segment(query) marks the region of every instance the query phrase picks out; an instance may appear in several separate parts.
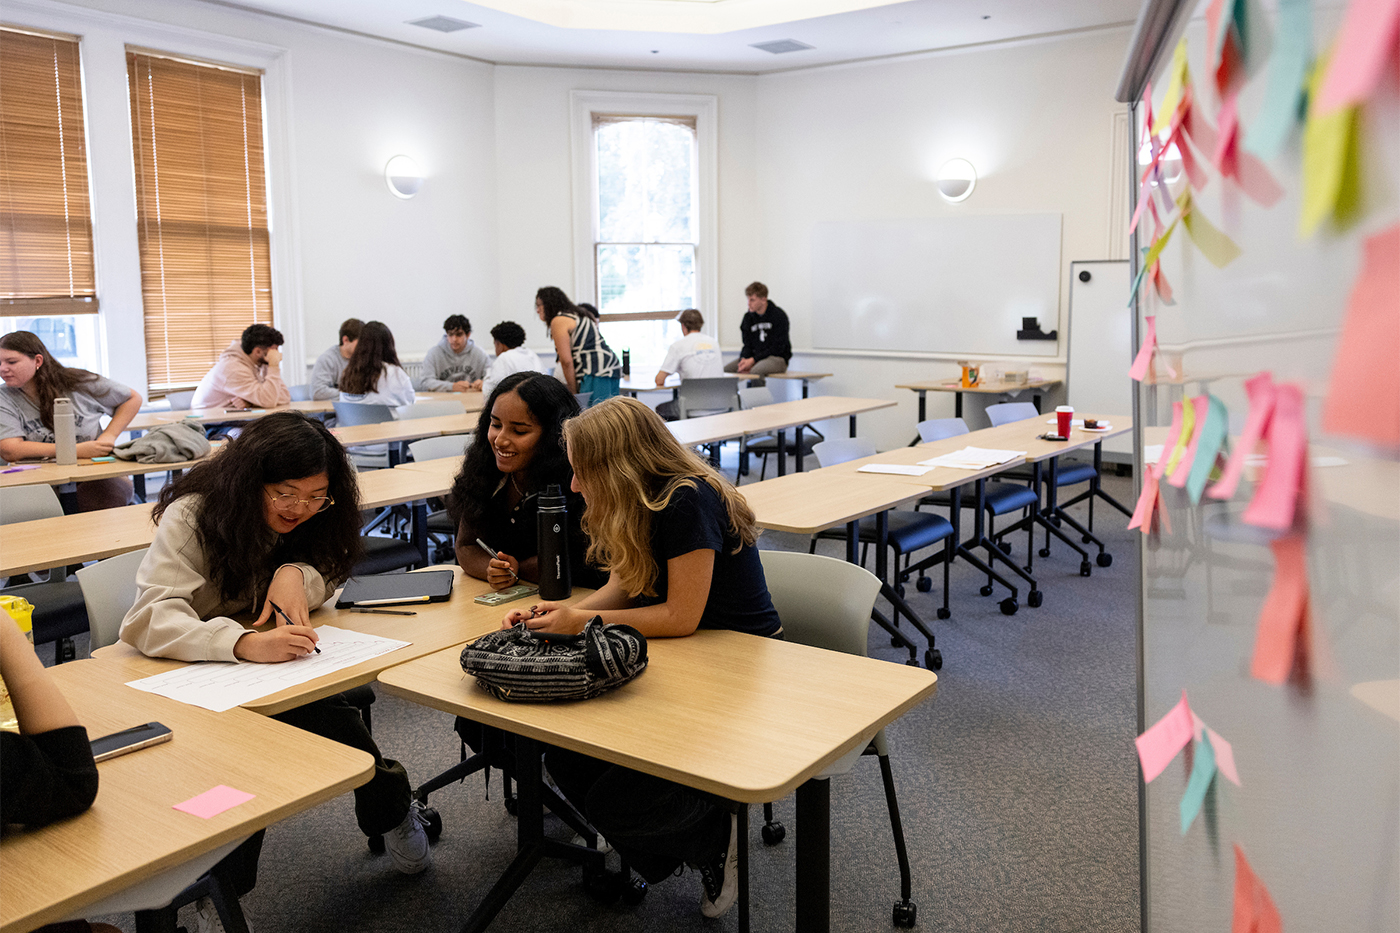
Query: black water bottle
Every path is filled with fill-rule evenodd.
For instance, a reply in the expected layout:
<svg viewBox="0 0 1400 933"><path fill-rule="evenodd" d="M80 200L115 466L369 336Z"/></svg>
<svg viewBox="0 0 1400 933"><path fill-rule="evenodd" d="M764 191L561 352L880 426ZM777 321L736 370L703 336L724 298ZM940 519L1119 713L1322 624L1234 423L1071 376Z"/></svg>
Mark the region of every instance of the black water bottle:
<svg viewBox="0 0 1400 933"><path fill-rule="evenodd" d="M570 597L572 589L568 534L567 500L558 484L550 484L538 498L537 533L539 584L539 596L545 600L561 600Z"/></svg>

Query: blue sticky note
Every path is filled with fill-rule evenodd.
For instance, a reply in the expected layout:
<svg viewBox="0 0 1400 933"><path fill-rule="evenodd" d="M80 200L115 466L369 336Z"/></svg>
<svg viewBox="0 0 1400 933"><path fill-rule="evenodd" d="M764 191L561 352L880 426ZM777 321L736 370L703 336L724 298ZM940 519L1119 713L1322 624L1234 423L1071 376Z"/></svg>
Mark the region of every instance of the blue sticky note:
<svg viewBox="0 0 1400 933"><path fill-rule="evenodd" d="M1312 56L1312 38L1311 31L1312 9L1311 0L1280 0L1274 49L1268 65L1269 73L1265 98L1262 108L1245 136L1244 147L1268 162L1276 157L1294 126L1302 117L1306 75Z"/></svg>
<svg viewBox="0 0 1400 933"><path fill-rule="evenodd" d="M1181 833L1185 835L1200 810L1207 792L1216 774L1216 762L1213 749L1203 729L1194 746L1194 762L1188 785L1179 804L1181 828Z"/></svg>
<svg viewBox="0 0 1400 933"><path fill-rule="evenodd" d="M1209 399L1208 413L1197 441L1197 450L1185 486L1193 505L1199 504L1202 493L1216 462L1218 453L1225 440L1228 429L1228 412L1222 401L1212 395Z"/></svg>
<svg viewBox="0 0 1400 933"><path fill-rule="evenodd" d="M115 462L116 458L113 456L105 456L101 457L97 457L91 458L93 463L104 463Z"/></svg>

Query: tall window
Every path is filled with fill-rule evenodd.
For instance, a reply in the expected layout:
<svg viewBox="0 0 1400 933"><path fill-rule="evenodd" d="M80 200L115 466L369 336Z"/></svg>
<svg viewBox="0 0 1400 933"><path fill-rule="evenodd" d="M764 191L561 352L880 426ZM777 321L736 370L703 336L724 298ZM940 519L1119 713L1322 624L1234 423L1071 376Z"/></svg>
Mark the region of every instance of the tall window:
<svg viewBox="0 0 1400 933"><path fill-rule="evenodd" d="M78 41L74 38L0 28L0 316L0 334L23 329L38 333L53 354L67 363L97 370L96 288Z"/></svg>
<svg viewBox="0 0 1400 933"><path fill-rule="evenodd" d="M272 323L270 242L264 162L261 73L176 59L129 49L127 56L136 178L138 227L149 385L155 390L194 386L220 354L250 323Z"/></svg>
<svg viewBox="0 0 1400 933"><path fill-rule="evenodd" d="M669 342L681 334L672 320L678 311L697 305L695 284L697 233L696 121L694 117L636 117L593 114L597 195L595 257L596 302L606 324L606 335L615 349L630 349L635 372L643 374L655 371Z"/></svg>

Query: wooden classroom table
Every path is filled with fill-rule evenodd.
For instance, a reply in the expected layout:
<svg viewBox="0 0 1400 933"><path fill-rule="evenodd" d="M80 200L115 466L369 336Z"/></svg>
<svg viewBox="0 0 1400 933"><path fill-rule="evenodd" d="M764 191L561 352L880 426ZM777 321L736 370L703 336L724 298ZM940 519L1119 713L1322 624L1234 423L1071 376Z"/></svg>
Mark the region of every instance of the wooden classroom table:
<svg viewBox="0 0 1400 933"><path fill-rule="evenodd" d="M518 855L464 929L483 929L546 851L538 792L540 742L556 745L744 803L765 803L797 790L797 896L795 928L803 933L828 931L829 781L817 777L827 766L936 691L933 672L786 642L727 631L703 630L684 638L649 640L649 669L627 685L587 702L539 704L502 702L489 696L461 671L457 650L442 651L383 671L378 680L392 694L514 733L518 738Z"/></svg>
<svg viewBox="0 0 1400 933"><path fill-rule="evenodd" d="M714 378L731 377L737 380L749 380L757 378L788 380L801 380L803 398L809 397L809 386L811 382L830 377L833 373L789 371L760 377L756 377L749 373L724 373ZM623 379L619 388L622 393L634 396L642 392L671 391L673 399L677 397L681 379L675 374L671 374L663 386L655 386L654 375L651 380L627 378Z"/></svg>
<svg viewBox="0 0 1400 933"><path fill-rule="evenodd" d="M372 444L393 443L443 435L469 433L476 429L478 418L464 411L462 414L436 416L427 418L407 419L332 428L332 432L346 447Z"/></svg>
<svg viewBox="0 0 1400 933"><path fill-rule="evenodd" d="M1038 411L1041 403L1040 390L1060 384L1060 379L1043 379L1024 383L984 382L972 387L964 387L959 380L933 381L897 384L895 388L908 389L916 392L918 396L918 422L926 421L926 393L930 391L943 392L951 392L955 394L955 417L963 417L963 393L979 394L1008 395L1014 396L1026 391L1034 391L1033 402Z"/></svg>
<svg viewBox="0 0 1400 933"><path fill-rule="evenodd" d="M333 413L335 400L303 400L272 408L238 409L213 408L140 412L128 426L128 430L139 431L191 418L202 423L226 423L256 420L269 414L282 411L299 411L310 414ZM479 412L484 406L484 394L478 391L465 392L420 392L415 395L415 402L438 401L448 400L460 402L465 412Z"/></svg>
<svg viewBox="0 0 1400 933"><path fill-rule="evenodd" d="M78 660L48 670L92 738L155 720L171 728L174 737L168 742L99 763L100 787L94 806L83 814L34 831L15 831L0 838L0 933L18 933L70 917L107 897L336 796L371 779L374 759L369 754L244 710L215 713L123 686L126 676L120 667L93 660ZM206 820L171 807L222 784L256 795L252 799Z"/></svg>
<svg viewBox="0 0 1400 933"><path fill-rule="evenodd" d="M778 432L778 474L785 475L785 444L783 428L795 428L795 448L798 452L797 472L803 469L801 447L803 426L810 422L849 416L851 437L856 434L856 416L861 413L894 406L895 402L882 399L824 396L794 400L740 411L669 422L667 426L683 446L694 446L773 432Z"/></svg>
<svg viewBox="0 0 1400 933"><path fill-rule="evenodd" d="M134 476L157 472L178 471L191 468L207 458L166 463L146 463L117 459L107 462L95 462L88 458L80 458L77 464L64 466L49 462L38 463L34 469L0 472L0 487L47 484L57 486L73 483L117 477ZM211 455L222 449L223 442L213 442Z"/></svg>

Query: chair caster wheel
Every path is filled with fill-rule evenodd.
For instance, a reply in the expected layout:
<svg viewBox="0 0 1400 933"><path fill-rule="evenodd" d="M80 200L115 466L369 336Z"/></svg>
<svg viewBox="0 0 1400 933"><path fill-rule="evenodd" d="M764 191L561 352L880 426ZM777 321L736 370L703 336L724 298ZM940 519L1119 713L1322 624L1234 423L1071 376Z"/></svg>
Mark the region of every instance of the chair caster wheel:
<svg viewBox="0 0 1400 933"><path fill-rule="evenodd" d="M1092 536L1086 534L1081 536L1081 542L1087 544L1092 542L1093 540Z"/></svg>
<svg viewBox="0 0 1400 933"><path fill-rule="evenodd" d="M900 598L904 598L906 595L906 589L905 584L901 583L896 585L895 589Z"/></svg>
<svg viewBox="0 0 1400 933"><path fill-rule="evenodd" d="M1000 550L1006 554L1010 554L1012 550L1012 544L1008 541L1003 541L999 543Z"/></svg>
<svg viewBox="0 0 1400 933"><path fill-rule="evenodd" d="M1050 550L1048 547L1039 549L1038 556L1044 558L1048 558L1050 555Z"/></svg>
<svg viewBox="0 0 1400 933"><path fill-rule="evenodd" d="M1061 519L1057 516L1055 516L1050 519L1052 524L1057 528L1061 527L1062 523Z"/></svg>
<svg viewBox="0 0 1400 933"><path fill-rule="evenodd" d="M1031 590L1028 595L1027 604L1032 608L1038 608L1042 606L1043 600L1043 595L1042 591L1036 590Z"/></svg>
<svg viewBox="0 0 1400 933"><path fill-rule="evenodd" d="M924 593L930 592L932 590L933 582L931 577L924 576L917 579L916 584L917 591Z"/></svg>
<svg viewBox="0 0 1400 933"><path fill-rule="evenodd" d="M422 814L426 821L425 831L428 838L431 842L436 842L441 835L443 827L443 822L440 814L435 808L429 807L424 807Z"/></svg>
<svg viewBox="0 0 1400 933"><path fill-rule="evenodd" d="M510 815L515 816L518 814L518 799L514 794L505 798L504 803L505 809Z"/></svg>
<svg viewBox="0 0 1400 933"><path fill-rule="evenodd" d="M937 615L938 619L943 620L950 618L951 614L950 608L942 607L937 608Z"/></svg>
<svg viewBox="0 0 1400 933"><path fill-rule="evenodd" d="M1112 563L1112 555L1106 552L1102 552L1098 554L1096 560L1099 567L1109 567Z"/></svg>
<svg viewBox="0 0 1400 933"><path fill-rule="evenodd" d="M629 906L635 906L641 903L648 891L647 883L641 877L634 877L628 882L624 882L621 895L623 903Z"/></svg>
<svg viewBox="0 0 1400 933"><path fill-rule="evenodd" d="M1092 564L1087 560L1081 561L1080 570L1080 576L1087 577L1091 576L1092 570Z"/></svg>
<svg viewBox="0 0 1400 933"><path fill-rule="evenodd" d="M1007 597L1001 601L999 605L1001 612L1005 615L1009 616L1013 615L1017 612L1019 605L1015 597Z"/></svg>
<svg viewBox="0 0 1400 933"><path fill-rule="evenodd" d="M917 907L913 902L899 902L894 905L893 912L893 924L898 927L911 928L916 925Z"/></svg>
<svg viewBox="0 0 1400 933"><path fill-rule="evenodd" d="M925 666L930 670L936 671L941 669L943 665L941 650L935 648L931 648L925 651Z"/></svg>
<svg viewBox="0 0 1400 933"><path fill-rule="evenodd" d="M993 588L990 584L982 586L979 591L980 595L985 596L989 596L993 593Z"/></svg>
<svg viewBox="0 0 1400 933"><path fill-rule="evenodd" d="M765 823L761 830L761 835L763 840L766 845L771 846L779 844L784 840L786 832L785 828L783 824L777 821L770 823Z"/></svg>
<svg viewBox="0 0 1400 933"><path fill-rule="evenodd" d="M367 842L369 850L373 853L377 855L383 854L386 850L384 840L382 835L368 837Z"/></svg>

